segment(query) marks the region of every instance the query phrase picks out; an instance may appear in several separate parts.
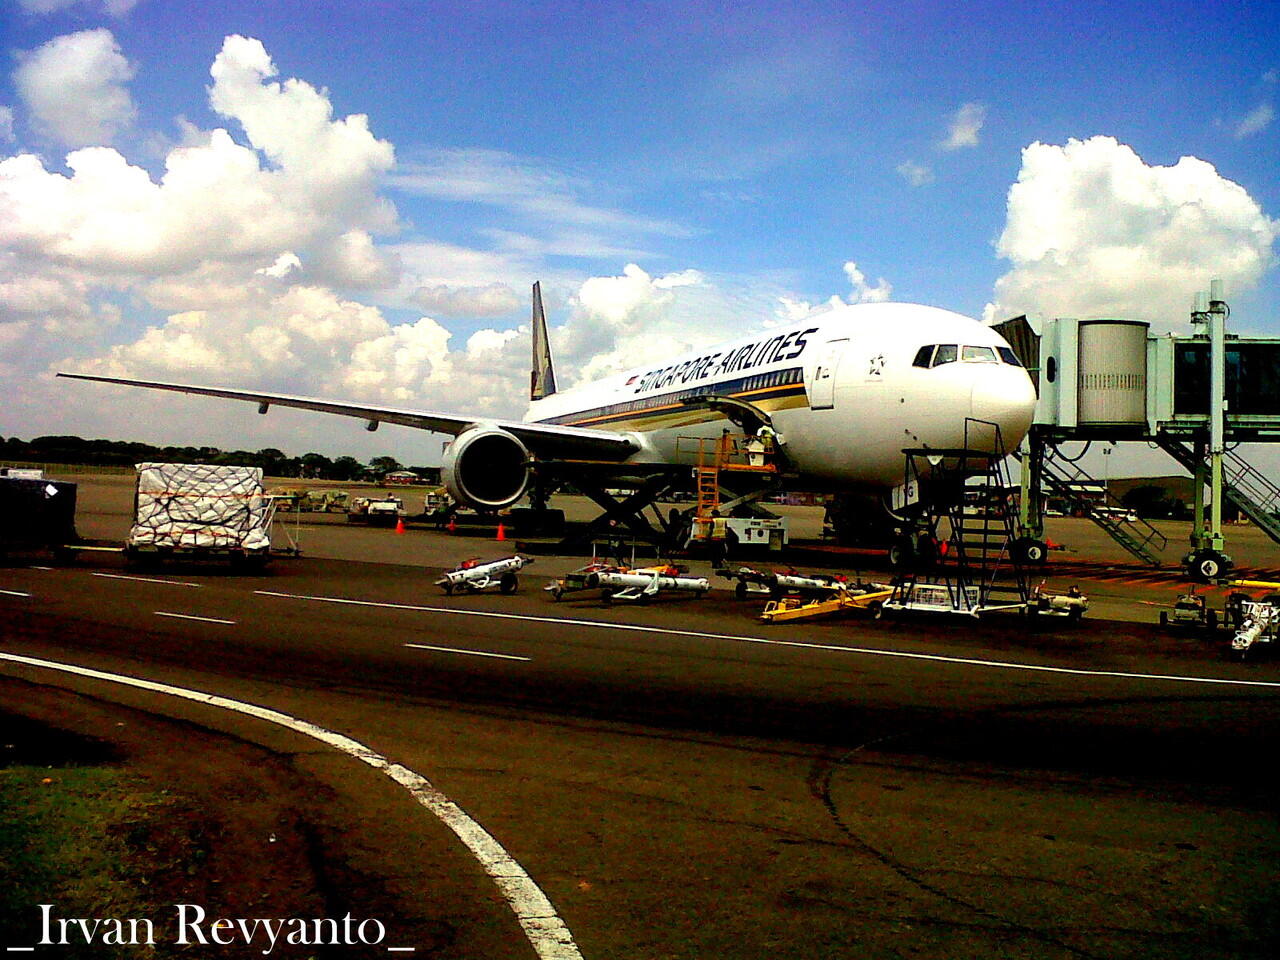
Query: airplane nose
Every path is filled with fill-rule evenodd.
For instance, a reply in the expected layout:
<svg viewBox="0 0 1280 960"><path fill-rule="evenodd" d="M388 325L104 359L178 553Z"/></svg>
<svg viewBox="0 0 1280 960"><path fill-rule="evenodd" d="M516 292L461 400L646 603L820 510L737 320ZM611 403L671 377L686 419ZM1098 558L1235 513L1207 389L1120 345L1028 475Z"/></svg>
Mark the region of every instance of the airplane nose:
<svg viewBox="0 0 1280 960"><path fill-rule="evenodd" d="M1036 398L1033 385L1024 370L1017 368L994 369L987 367L983 375L976 377L971 389L971 415L974 419L999 424L1004 449L1009 452L1016 448L1029 429L1033 418Z"/></svg>

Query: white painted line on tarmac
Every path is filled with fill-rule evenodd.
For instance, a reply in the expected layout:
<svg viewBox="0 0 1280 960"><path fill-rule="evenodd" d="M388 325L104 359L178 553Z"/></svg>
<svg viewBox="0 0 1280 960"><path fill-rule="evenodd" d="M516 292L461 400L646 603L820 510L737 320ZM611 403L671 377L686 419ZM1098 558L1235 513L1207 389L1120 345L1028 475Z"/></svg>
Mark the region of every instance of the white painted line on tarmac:
<svg viewBox="0 0 1280 960"><path fill-rule="evenodd" d="M190 582L184 582L155 578L126 575L122 575L98 572L93 572L90 576L112 579L179 586L199 588L201 584Z"/></svg>
<svg viewBox="0 0 1280 960"><path fill-rule="evenodd" d="M502 659L528 662L533 659L529 657L517 656L483 651L410 643L406 643L402 645L407 648L428 650Z"/></svg>
<svg viewBox="0 0 1280 960"><path fill-rule="evenodd" d="M182 614L173 612L153 611L154 615L159 616L226 625L235 625L238 621Z"/></svg>
<svg viewBox="0 0 1280 960"><path fill-rule="evenodd" d="M28 568L32 570L44 571L48 572L53 570L54 568L46 566L32 566Z"/></svg>
<svg viewBox="0 0 1280 960"><path fill-rule="evenodd" d="M195 690L74 665L0 652L0 660L123 684L241 713L282 726L320 741L373 767L404 787L418 803L440 819L471 851L508 903L540 960L583 960L572 935L547 897L523 868L483 827L421 775L384 757L358 741L281 712L253 704Z"/></svg>
<svg viewBox="0 0 1280 960"><path fill-rule="evenodd" d="M271 597L371 607L566 625L779 646L868 656L915 660L998 669L1018 670L1066 675L1100 677L1270 689L1280 689L1280 681L1269 681L1083 669L912 652L764 638L745 635L730 635L572 618L545 617L443 607L435 607L295 594L258 590L257 594Z"/></svg>
<svg viewBox="0 0 1280 960"><path fill-rule="evenodd" d="M0 594L26 598L30 598L31 594L26 592L9 590L0 590Z"/></svg>

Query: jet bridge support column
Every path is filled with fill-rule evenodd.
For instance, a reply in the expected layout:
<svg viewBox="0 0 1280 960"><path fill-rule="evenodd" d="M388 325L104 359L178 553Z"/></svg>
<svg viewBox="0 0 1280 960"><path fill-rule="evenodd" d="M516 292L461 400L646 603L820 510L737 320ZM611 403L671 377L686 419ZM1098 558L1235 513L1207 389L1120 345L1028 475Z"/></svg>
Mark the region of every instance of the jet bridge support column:
<svg viewBox="0 0 1280 960"><path fill-rule="evenodd" d="M1024 439L1020 451L1020 481L1019 526L1023 537L1042 543L1045 538L1044 522L1043 467L1045 448L1044 441L1033 426Z"/></svg>
<svg viewBox="0 0 1280 960"><path fill-rule="evenodd" d="M1222 282L1214 279L1210 284L1209 322L1211 370L1210 385L1210 424L1211 510L1210 549L1221 551L1226 543L1222 532L1223 456L1225 452L1225 411L1226 407L1225 382L1225 326L1227 307L1222 298Z"/></svg>
<svg viewBox="0 0 1280 960"><path fill-rule="evenodd" d="M1191 543L1192 547L1197 550L1208 547L1205 493L1206 484L1209 482L1206 444L1198 439L1193 442L1195 464L1192 470L1193 488L1193 517Z"/></svg>
<svg viewBox="0 0 1280 960"><path fill-rule="evenodd" d="M1196 499L1195 534L1192 550L1185 559L1188 571L1195 578L1207 581L1215 580L1226 574L1232 564L1231 558L1224 553L1225 537L1222 531L1223 475L1223 460L1225 453L1225 414L1227 405L1225 379L1225 324L1230 310L1223 299L1222 280L1211 280L1207 306L1203 294L1198 294L1192 316L1192 324L1204 324L1207 328L1210 351L1210 376L1208 404L1209 422L1208 462L1210 494L1209 519L1205 521L1203 511L1204 474L1198 463L1196 473Z"/></svg>

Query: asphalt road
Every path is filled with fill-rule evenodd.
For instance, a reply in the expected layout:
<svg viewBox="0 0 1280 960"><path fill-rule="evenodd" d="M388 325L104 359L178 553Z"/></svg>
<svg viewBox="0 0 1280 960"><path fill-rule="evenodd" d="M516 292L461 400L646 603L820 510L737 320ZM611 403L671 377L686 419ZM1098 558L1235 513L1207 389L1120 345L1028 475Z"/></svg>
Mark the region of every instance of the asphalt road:
<svg viewBox="0 0 1280 960"><path fill-rule="evenodd" d="M138 575L103 557L63 569L16 563L0 570L1 653L75 664L220 695L285 713L352 738L427 778L495 838L547 895L584 957L1181 957L1277 955L1276 756L1280 671L1275 662L1225 663L1221 647L1157 632L1152 608L1132 600L1169 595L1178 585L1101 565L1087 587L1139 611L1127 622L1093 619L1077 630L1053 621L1029 633L1021 620L861 622L766 626L728 592L631 608L585 599L554 604L539 589L544 576L576 561L541 557L515 596L445 596L432 585L434 556L500 553L499 545L416 530L404 535L328 525L325 555L280 560L261 578L195 566ZM381 911L395 940L425 956L530 957L535 951L501 896L457 838L377 770L282 727L206 704L10 661L0 661L5 698L58 713L134 710L181 745L194 729L202 748L172 759L176 776L233 778L249 747L288 759L291 775L313 790L325 855L368 882L351 897ZM84 497L84 525L118 523L119 511Z"/></svg>

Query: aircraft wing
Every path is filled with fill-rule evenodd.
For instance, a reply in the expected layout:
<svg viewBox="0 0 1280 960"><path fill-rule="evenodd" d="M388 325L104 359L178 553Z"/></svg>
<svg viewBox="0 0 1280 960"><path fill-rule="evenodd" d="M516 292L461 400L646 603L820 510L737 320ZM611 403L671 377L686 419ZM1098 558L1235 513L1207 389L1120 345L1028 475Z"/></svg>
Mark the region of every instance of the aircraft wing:
<svg viewBox="0 0 1280 960"><path fill-rule="evenodd" d="M65 373L58 373L61 377L252 402L258 404L262 413L272 404L362 419L373 424L386 422L455 436L478 423L494 425L515 435L534 453L540 456L556 458L622 461L638 450L640 446L627 435L608 431L564 426L461 416L435 412L410 410L272 393Z"/></svg>

